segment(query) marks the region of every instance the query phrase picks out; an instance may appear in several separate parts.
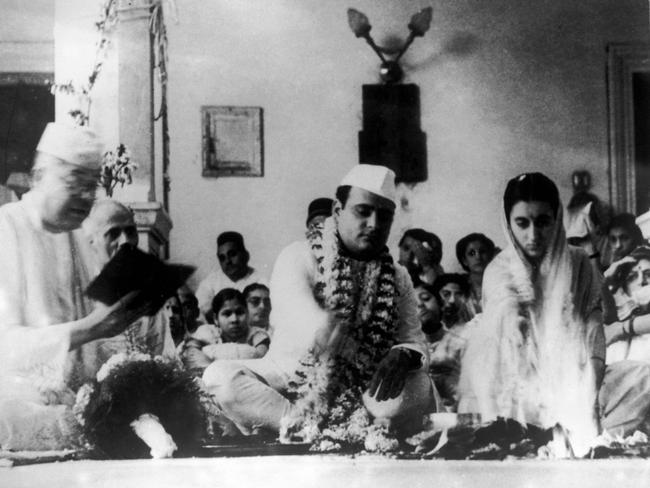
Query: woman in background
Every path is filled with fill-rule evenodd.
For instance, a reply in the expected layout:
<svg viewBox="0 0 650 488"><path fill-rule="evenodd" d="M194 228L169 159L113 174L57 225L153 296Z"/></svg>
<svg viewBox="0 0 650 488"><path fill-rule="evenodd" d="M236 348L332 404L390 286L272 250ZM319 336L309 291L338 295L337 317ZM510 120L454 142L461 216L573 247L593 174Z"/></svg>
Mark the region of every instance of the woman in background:
<svg viewBox="0 0 650 488"><path fill-rule="evenodd" d="M616 306L616 320L604 327L607 346L607 365L623 360L630 360L650 362L650 246L639 246L627 256L613 264L607 271L605 275L607 288L614 298Z"/></svg>
<svg viewBox="0 0 650 488"><path fill-rule="evenodd" d="M472 233L459 240L456 245L456 254L458 261L462 267L468 274L468 278L470 285L470 293L466 303L467 309L471 318L482 311L481 303L482 297L482 287L484 271L496 254L496 247L493 241L483 234L479 233Z"/></svg>
<svg viewBox="0 0 650 488"><path fill-rule="evenodd" d="M399 242L399 258L398 262L406 268L413 281L426 283L431 285L440 274L445 273L440 263L442 258L442 243L438 236L419 228L414 228L406 231L403 235Z"/></svg>

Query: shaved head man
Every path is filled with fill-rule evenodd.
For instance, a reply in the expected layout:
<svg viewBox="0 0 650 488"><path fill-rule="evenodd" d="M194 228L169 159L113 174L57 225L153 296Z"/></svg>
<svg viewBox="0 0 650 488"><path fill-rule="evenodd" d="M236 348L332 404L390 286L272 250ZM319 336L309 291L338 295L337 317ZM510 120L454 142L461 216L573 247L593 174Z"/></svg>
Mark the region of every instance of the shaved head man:
<svg viewBox="0 0 650 488"><path fill-rule="evenodd" d="M84 229L88 236L94 254L100 267L105 265L117 252L120 247L124 244L136 247L138 243L138 234L132 211L121 203L107 198L96 203L84 224Z"/></svg>

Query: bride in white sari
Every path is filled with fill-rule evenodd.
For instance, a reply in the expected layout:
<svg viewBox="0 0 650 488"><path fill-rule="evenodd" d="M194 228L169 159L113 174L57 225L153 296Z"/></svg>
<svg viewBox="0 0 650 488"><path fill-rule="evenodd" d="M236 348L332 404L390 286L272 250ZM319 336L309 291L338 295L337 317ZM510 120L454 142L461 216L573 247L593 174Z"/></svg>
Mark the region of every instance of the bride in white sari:
<svg viewBox="0 0 650 488"><path fill-rule="evenodd" d="M504 195L504 224L508 245L491 263L486 270L483 283L483 313L476 318L476 328L463 358L459 388L459 412L479 412L483 420L505 417L547 428L559 423L566 429L576 454L585 452L600 430L600 423L620 425L620 407L624 406L623 395L616 395L612 384L602 388L600 402L597 396L605 374L605 344L602 326L601 281L583 250L567 245L562 219L562 208L557 188L551 180L538 172L518 176L509 182ZM612 407L602 394L611 397L616 396L616 407ZM647 405L634 413L639 418L647 411Z"/></svg>

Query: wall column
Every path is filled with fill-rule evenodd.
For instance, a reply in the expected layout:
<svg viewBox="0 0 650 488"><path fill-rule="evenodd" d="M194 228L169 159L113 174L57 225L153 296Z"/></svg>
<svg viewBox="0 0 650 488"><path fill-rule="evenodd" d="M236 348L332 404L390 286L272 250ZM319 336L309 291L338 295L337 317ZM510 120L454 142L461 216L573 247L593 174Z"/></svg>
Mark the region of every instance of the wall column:
<svg viewBox="0 0 650 488"><path fill-rule="evenodd" d="M140 238L140 247L165 259L168 255L169 232L172 226L169 216L161 203L157 201L163 197L156 194L157 183L155 178L163 178L155 172L156 166L154 140L154 64L152 40L149 24L153 6L149 0L117 0L118 24L115 32L117 45L118 69L119 140L126 145L138 167L133 176L133 183L116 192L115 196L126 203L134 210Z"/></svg>

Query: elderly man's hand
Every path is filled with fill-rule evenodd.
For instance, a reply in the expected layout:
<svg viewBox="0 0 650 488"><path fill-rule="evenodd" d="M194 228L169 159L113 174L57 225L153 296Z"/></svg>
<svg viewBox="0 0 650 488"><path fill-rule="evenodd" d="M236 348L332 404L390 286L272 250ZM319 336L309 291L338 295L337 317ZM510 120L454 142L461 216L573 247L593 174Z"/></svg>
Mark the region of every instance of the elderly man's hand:
<svg viewBox="0 0 650 488"><path fill-rule="evenodd" d="M368 394L373 397L378 401L382 401L395 398L402 392L409 372L419 366L421 359L420 354L412 350L401 348L393 348L388 354L380 363L372 379L368 388Z"/></svg>
<svg viewBox="0 0 650 488"><path fill-rule="evenodd" d="M110 306L98 304L93 312L89 315L89 319L96 324L99 337L112 337L122 332L135 321L143 316L152 314L152 304L148 301L141 301L141 291L132 291Z"/></svg>

